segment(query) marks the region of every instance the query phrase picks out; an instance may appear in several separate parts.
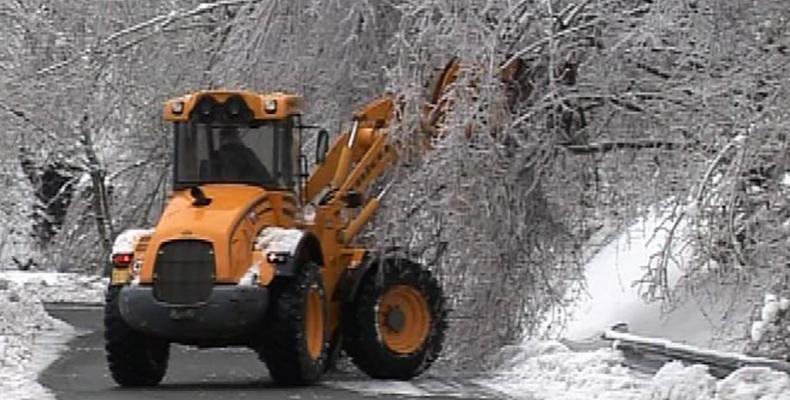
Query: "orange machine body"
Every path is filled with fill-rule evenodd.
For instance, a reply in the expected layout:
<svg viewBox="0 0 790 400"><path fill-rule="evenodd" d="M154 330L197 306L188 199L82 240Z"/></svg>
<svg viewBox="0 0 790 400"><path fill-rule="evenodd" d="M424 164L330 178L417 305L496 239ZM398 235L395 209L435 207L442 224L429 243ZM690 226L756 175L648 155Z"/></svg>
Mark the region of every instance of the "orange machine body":
<svg viewBox="0 0 790 400"><path fill-rule="evenodd" d="M141 263L139 275L139 283L152 283L157 250L167 241L188 239L201 240L211 243L214 249L216 272L215 283L237 283L253 263L253 248L259 231L268 226L276 226L290 228L295 226L296 206L294 196L288 192L267 191L259 187L231 184L213 184L203 186L204 193L213 200L208 206L198 208L192 205L193 200L185 190L174 192L152 234L147 240L138 242L135 258Z"/></svg>

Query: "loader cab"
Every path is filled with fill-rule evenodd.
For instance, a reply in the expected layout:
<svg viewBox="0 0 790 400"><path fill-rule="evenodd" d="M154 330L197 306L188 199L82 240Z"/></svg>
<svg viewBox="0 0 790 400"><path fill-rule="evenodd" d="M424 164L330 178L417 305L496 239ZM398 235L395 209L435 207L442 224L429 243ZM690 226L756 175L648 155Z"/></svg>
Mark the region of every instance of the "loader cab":
<svg viewBox="0 0 790 400"><path fill-rule="evenodd" d="M210 92L201 92L168 102L165 107L165 119L173 122L175 156L174 161L174 189L177 190L206 184L241 184L258 186L273 190L293 190L297 183L299 175L299 142L294 128L299 117L298 98L286 94L261 95L245 92Z"/></svg>

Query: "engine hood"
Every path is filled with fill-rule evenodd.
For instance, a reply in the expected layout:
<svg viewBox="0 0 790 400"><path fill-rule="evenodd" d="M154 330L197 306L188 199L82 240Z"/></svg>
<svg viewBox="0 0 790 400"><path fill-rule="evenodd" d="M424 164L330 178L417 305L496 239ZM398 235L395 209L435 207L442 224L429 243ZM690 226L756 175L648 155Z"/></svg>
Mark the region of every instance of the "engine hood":
<svg viewBox="0 0 790 400"><path fill-rule="evenodd" d="M245 185L218 184L201 186L205 196L211 200L208 205L196 206L188 190L181 190L173 193L152 235L145 252L140 273L140 283L151 283L155 261L158 250L163 243L176 240L201 240L212 244L215 260L216 282L232 282L244 273L249 264L250 243L254 242L254 236L261 225L265 224L264 215L272 211L271 196L264 189Z"/></svg>

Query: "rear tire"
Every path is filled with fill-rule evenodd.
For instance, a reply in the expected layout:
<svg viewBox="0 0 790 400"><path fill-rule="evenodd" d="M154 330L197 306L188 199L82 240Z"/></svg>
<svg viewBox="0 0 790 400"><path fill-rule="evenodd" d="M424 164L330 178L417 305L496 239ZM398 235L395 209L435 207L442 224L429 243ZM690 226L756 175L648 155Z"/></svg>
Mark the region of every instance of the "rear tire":
<svg viewBox="0 0 790 400"><path fill-rule="evenodd" d="M408 380L424 372L437 358L441 350L447 324L442 292L437 282L430 272L418 264L402 259L390 259L384 261L381 265L373 268L364 276L355 299L344 310L343 317L344 349L358 368L373 378Z"/></svg>
<svg viewBox="0 0 790 400"><path fill-rule="evenodd" d="M299 269L293 278L277 278L282 280L272 284L272 304L265 320L263 341L258 351L259 356L266 364L273 379L279 384L292 385L303 385L317 382L323 373L327 355L326 321L327 315L325 295L319 269L316 264L309 262Z"/></svg>
<svg viewBox="0 0 790 400"><path fill-rule="evenodd" d="M104 331L106 355L110 372L115 382L124 387L131 387L154 386L160 383L166 373L169 357L169 343L162 339L149 336L134 330L123 320L118 307L118 297L122 287L114 286L109 288L106 297L104 319L105 333Z"/></svg>

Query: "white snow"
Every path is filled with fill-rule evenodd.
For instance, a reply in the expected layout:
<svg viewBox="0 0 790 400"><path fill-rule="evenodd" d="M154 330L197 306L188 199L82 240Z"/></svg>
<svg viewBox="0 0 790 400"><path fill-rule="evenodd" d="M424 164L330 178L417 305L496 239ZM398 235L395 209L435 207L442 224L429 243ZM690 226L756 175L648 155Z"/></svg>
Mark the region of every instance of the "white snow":
<svg viewBox="0 0 790 400"><path fill-rule="evenodd" d="M288 229L276 227L270 227L261 231L261 232L256 243L256 248L266 253L273 252L277 253L281 252L293 255L299 242L304 234L304 232L298 229Z"/></svg>
<svg viewBox="0 0 790 400"><path fill-rule="evenodd" d="M663 312L660 302L646 303L641 296L636 282L645 275L644 267L649 263L651 256L660 250L666 240L663 234L652 236L661 221L661 216L652 215L631 226L611 243L600 250L590 261L585 269L586 291L578 302L568 310L571 317L563 336L572 340L583 340L598 336L607 329L618 323L627 323L631 331L650 336L659 336L674 340L681 340L700 345L707 345L712 336L712 328L703 312L693 304L684 304L667 314ZM676 284L683 273L676 267L670 264L667 277L670 285Z"/></svg>
<svg viewBox="0 0 790 400"><path fill-rule="evenodd" d="M646 388L644 398L652 400L696 400L709 399L714 396L716 389L716 379L708 374L708 370L706 366L702 365L693 365L685 368L681 362L670 362L659 370Z"/></svg>
<svg viewBox="0 0 790 400"><path fill-rule="evenodd" d="M780 309L778 300L776 296L770 293L765 295L764 305L761 311L761 319L768 322L775 322L779 313Z"/></svg>
<svg viewBox="0 0 790 400"><path fill-rule="evenodd" d="M699 215L699 209L698 205L696 201L690 201L684 208L684 212L687 218L692 219L696 219Z"/></svg>
<svg viewBox="0 0 790 400"><path fill-rule="evenodd" d="M113 245L111 254L129 254L134 252L135 243L142 237L153 233L153 229L129 229L124 231L116 237Z"/></svg>
<svg viewBox="0 0 790 400"><path fill-rule="evenodd" d="M411 382L389 381L384 381L367 380L363 381L338 381L326 382L331 386L343 389L361 393L372 396L390 395L416 397L422 397L431 396L431 393L420 388Z"/></svg>
<svg viewBox="0 0 790 400"><path fill-rule="evenodd" d="M23 287L27 290L35 293L37 298L46 302L68 302L102 304L104 300L104 294L109 282L107 278L69 273L43 272L0 271L0 286L4 282Z"/></svg>
<svg viewBox="0 0 790 400"><path fill-rule="evenodd" d="M715 399L720 400L750 400L754 399L767 400L786 400L790 399L790 380L787 374L770 369L766 367L750 367L739 369L723 380L717 383L717 390Z"/></svg>
<svg viewBox="0 0 790 400"><path fill-rule="evenodd" d="M747 367L739 369L726 378L720 381L709 374L707 366L697 364L686 366L679 362L671 362L665 365L653 376L631 370L621 365L623 360L620 352L608 348L584 352L573 352L557 342L530 342L520 346L519 355L511 359L494 378L477 382L514 399L537 400L790 400L790 381L785 373L772 370L766 367Z"/></svg>
<svg viewBox="0 0 790 400"><path fill-rule="evenodd" d="M752 341L759 342L767 332L770 332L778 328L777 324L780 313L786 311L790 305L790 300L784 298L780 298L776 295L771 293L766 293L764 297L764 303L760 313L760 319L755 321L752 323L750 332Z"/></svg>
<svg viewBox="0 0 790 400"><path fill-rule="evenodd" d="M643 392L647 383L646 378L621 365L623 358L619 352L609 349L603 349L587 352L574 352L558 342L550 341L524 343L512 350L518 354L503 365L501 372L491 379L478 381L479 383L517 399L607 400L634 399Z"/></svg>
<svg viewBox="0 0 790 400"><path fill-rule="evenodd" d="M766 365L776 361L768 358L749 356L741 353L721 351L703 348L686 344L673 342L663 338L657 338L634 335L629 333L614 331L616 330L609 330L604 335L607 339L619 341L622 343L633 343L649 345L675 352L683 352L698 355L698 356L737 360L741 363L748 363Z"/></svg>
<svg viewBox="0 0 790 400"><path fill-rule="evenodd" d="M769 326L767 322L761 320L753 321L750 331L750 336L753 342L759 342L762 338L766 331Z"/></svg>
<svg viewBox="0 0 790 400"><path fill-rule="evenodd" d="M782 311L787 311L789 308L790 310L790 299L782 297L779 301L779 309Z"/></svg>
<svg viewBox="0 0 790 400"><path fill-rule="evenodd" d="M43 308L42 299L70 301L88 299L95 300L92 296L88 296L82 289L88 287L88 292L92 291L93 278L70 276L66 274L19 272L0 271L0 391L4 400L39 400L54 399L54 396L37 382L38 374L56 359L67 343L75 334L74 328L49 316Z"/></svg>

